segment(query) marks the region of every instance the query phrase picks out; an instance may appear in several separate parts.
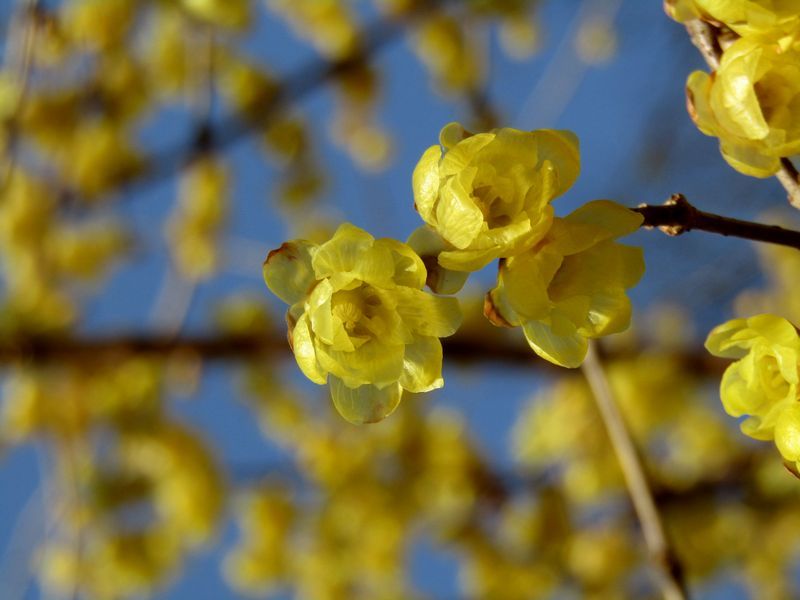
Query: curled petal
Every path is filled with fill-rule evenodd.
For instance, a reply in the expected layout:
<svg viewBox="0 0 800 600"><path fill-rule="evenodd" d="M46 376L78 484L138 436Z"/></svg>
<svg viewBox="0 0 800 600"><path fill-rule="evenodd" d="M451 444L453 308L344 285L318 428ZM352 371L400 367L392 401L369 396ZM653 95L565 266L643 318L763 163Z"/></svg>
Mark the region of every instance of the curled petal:
<svg viewBox="0 0 800 600"><path fill-rule="evenodd" d="M279 248L270 252L263 265L263 274L266 285L277 296L286 303L291 305L303 299L317 281L312 266L312 259L317 245L303 240L296 240L291 242L286 242Z"/></svg>

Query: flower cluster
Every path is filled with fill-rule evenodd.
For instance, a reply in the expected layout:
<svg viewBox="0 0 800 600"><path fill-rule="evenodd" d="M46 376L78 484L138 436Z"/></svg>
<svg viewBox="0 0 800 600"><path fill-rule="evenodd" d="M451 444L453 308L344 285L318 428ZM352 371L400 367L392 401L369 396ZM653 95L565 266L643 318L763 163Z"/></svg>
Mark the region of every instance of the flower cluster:
<svg viewBox="0 0 800 600"><path fill-rule="evenodd" d="M687 84L688 104L692 118L703 133L719 138L722 155L735 170L756 177L769 177L780 169L780 158L800 153L800 21L800 3L793 1L786 2L707 0L668 0L666 4L668 14L679 21L702 19L721 27L726 37L735 40L724 48L718 68L711 74L696 70L690 75Z"/></svg>
<svg viewBox="0 0 800 600"><path fill-rule="evenodd" d="M644 266L641 250L616 243L615 239L635 231L642 223L642 215L607 200L592 201L564 218L555 218L551 202L569 189L578 176L580 162L577 138L570 132L553 130L523 131L507 127L473 135L456 122L442 128L439 144L425 150L411 178L416 207L426 224L410 235L407 245L391 239L377 239L349 224L342 225L331 239L320 246L304 240L291 241L272 251L263 265L266 285L288 305L289 340L300 368L314 383L329 384L335 407L352 423L381 421L397 407L403 391L425 392L442 386L440 337L451 336L462 322L457 300L423 293L425 284L436 293L454 294L463 286L469 274L501 258L497 286L487 294L483 313L496 326L521 327L531 348L546 360L565 367L579 367L587 354L589 339L623 331L630 325L631 307L625 292L642 277Z"/></svg>
<svg viewBox="0 0 800 600"><path fill-rule="evenodd" d="M454 273L475 271L495 259L501 258L497 285L486 297L485 314L496 326L521 326L532 349L545 359L565 367L579 367L587 353L588 339L622 331L629 326L631 309L625 290L635 285L645 271L641 250L616 244L613 239L631 233L643 223L641 215L607 200L591 202L564 218L555 218L551 202L570 188L580 172L578 141L571 132L550 130L528 132L505 128L473 135L454 122L441 129L440 140L444 152L436 145L426 150L415 169L413 179L415 206L427 225L408 240L427 260L434 275L428 282L436 290L451 292L462 282Z"/></svg>
<svg viewBox="0 0 800 600"><path fill-rule="evenodd" d="M741 425L743 433L760 440L773 440L784 458L793 463L800 461L800 399L798 384L800 380L800 337L795 327L787 320L773 315L764 314L745 319L735 319L712 329L705 346L715 356L738 359L727 368L721 382L720 393L724 408L731 416L748 415Z"/></svg>

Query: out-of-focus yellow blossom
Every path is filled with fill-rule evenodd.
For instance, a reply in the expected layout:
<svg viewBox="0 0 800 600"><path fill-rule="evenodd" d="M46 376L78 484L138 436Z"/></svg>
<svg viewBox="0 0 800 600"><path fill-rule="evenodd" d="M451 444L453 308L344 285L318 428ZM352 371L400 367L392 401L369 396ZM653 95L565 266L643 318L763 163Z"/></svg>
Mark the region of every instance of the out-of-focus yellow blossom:
<svg viewBox="0 0 800 600"><path fill-rule="evenodd" d="M439 13L428 18L418 26L414 40L414 50L422 62L427 66L439 87L446 93L462 93L477 89L484 77L483 58L475 41L464 29L463 23L450 15Z"/></svg>
<svg viewBox="0 0 800 600"><path fill-rule="evenodd" d="M48 255L56 270L61 274L83 279L95 279L103 273L113 259L118 257L131 246L131 236L120 224L106 221L93 223L82 226L56 228L45 240Z"/></svg>
<svg viewBox="0 0 800 600"><path fill-rule="evenodd" d="M98 51L103 51L115 46L121 46L125 44L127 34L133 24L136 11L136 0L75 0L63 3L64 19L65 23L62 29L69 37L77 43Z"/></svg>
<svg viewBox="0 0 800 600"><path fill-rule="evenodd" d="M76 552L77 543L73 540L58 541L47 544L40 553L40 576L45 587L53 593L74 592L78 590L87 597L105 600L111 598L126 598L152 594L178 565L180 558L179 541L171 531L160 529L150 529L136 532L116 532L97 538L81 539L81 553Z"/></svg>
<svg viewBox="0 0 800 600"><path fill-rule="evenodd" d="M680 22L684 22L700 18L716 24L723 24L740 36L761 41L777 41L785 48L800 36L800 1L792 0L665 0L665 10L670 17Z"/></svg>
<svg viewBox="0 0 800 600"><path fill-rule="evenodd" d="M267 6L280 15L301 35L312 43L320 53L332 58L343 58L352 54L357 50L359 41L359 30L349 3L338 0L267 0Z"/></svg>
<svg viewBox="0 0 800 600"><path fill-rule="evenodd" d="M540 30L537 22L529 17L525 18L510 18L503 21L500 27L500 42L506 54L515 59L522 60L529 58L538 51L542 43Z"/></svg>
<svg viewBox="0 0 800 600"><path fill-rule="evenodd" d="M759 263L767 279L767 287L762 290L746 290L735 299L736 314L740 316L764 313L768 313L785 315L791 322L800 322L800 294L796 294L797 274L800 270L800 254L796 249L777 245L759 244L757 248L759 256ZM780 219L787 219L784 214Z"/></svg>
<svg viewBox="0 0 800 600"><path fill-rule="evenodd" d="M727 368L721 382L720 393L725 412L735 417L747 415L747 419L740 424L744 433L757 439L766 440L775 439L778 434L777 427L786 415L786 421L781 427L782 435L788 436L778 445L781 451L788 450L796 443L791 440L796 414L788 410L798 404L798 366L800 362L800 338L794 326L784 318L766 314L744 319L735 319L712 329L706 341L706 348L715 356L738 359ZM787 460L798 460L793 451Z"/></svg>
<svg viewBox="0 0 800 600"><path fill-rule="evenodd" d="M223 225L227 209L228 174L225 166L212 156L203 156L190 165L181 182L178 204L169 222L167 231L174 261L179 272L185 277L192 280L202 280L212 275L216 269L219 261L217 237Z"/></svg>
<svg viewBox="0 0 800 600"><path fill-rule="evenodd" d="M215 529L222 507L223 497L223 486L217 467L209 450L196 434L176 423L164 423L147 431L131 431L122 436L120 447L121 458L126 468L152 482L154 492L152 501L158 520L178 534L184 547L192 547L207 541Z"/></svg>
<svg viewBox="0 0 800 600"><path fill-rule="evenodd" d="M579 168L578 142L574 135L568 131L545 130L526 132L510 128L497 129L487 133L471 134L455 122L442 128L439 139L444 151L437 145L426 150L414 170L413 183L415 206L421 217L452 247L439 253L439 264L446 269L465 271L478 270L496 258L512 256L523 252L542 239L551 226L553 210L549 203L568 189L578 176Z"/></svg>
<svg viewBox="0 0 800 600"><path fill-rule="evenodd" d="M215 25L238 29L243 27L250 21L250 0L180 0L183 7L194 16Z"/></svg>
<svg viewBox="0 0 800 600"><path fill-rule="evenodd" d="M262 119L264 107L272 101L277 90L277 83L274 77L264 68L248 62L230 52L220 49L217 53L216 59L219 73L219 88L222 93L238 112L255 121Z"/></svg>
<svg viewBox="0 0 800 600"><path fill-rule="evenodd" d="M290 306L287 316L289 338L298 364L308 378L319 384L329 383L333 403L345 418L356 424L382 420L398 406L403 390L422 392L441 387L442 348L438 338L453 335L462 320L457 299L437 297L422 291L426 278L426 270L420 258L405 244L389 239L377 239L351 224L342 224L329 242L318 245L302 240L289 242L270 253L264 265L264 276L269 289Z"/></svg>
<svg viewBox="0 0 800 600"><path fill-rule="evenodd" d="M641 225L642 216L606 199L588 203L563 219L557 218L544 239L525 253L505 260L500 266L497 286L487 294L485 314L494 323L507 326L521 326L531 348L542 357L558 365L573 368L579 366L585 357L589 339L624 331L630 324L631 306L625 291L637 283L645 271L641 249L615 243L616 238L633 232Z"/></svg>
<svg viewBox="0 0 800 600"><path fill-rule="evenodd" d="M289 575L290 564L289 539L297 512L290 491L274 485L250 492L242 498L237 509L237 516L244 539L236 549L226 557L224 565L226 577L236 588L251 592L266 592L277 588Z"/></svg>
<svg viewBox="0 0 800 600"><path fill-rule="evenodd" d="M595 18L585 21L580 25L575 42L577 55L584 62L591 65L606 63L613 58L617 50L617 37L612 24L602 18Z"/></svg>
<svg viewBox="0 0 800 600"><path fill-rule="evenodd" d="M720 149L726 161L735 169L745 174L757 177L767 177L774 174L780 167L780 158L800 153L800 50L782 48L776 44L765 44L742 37L724 51L718 70L713 76L701 71L692 72L687 82L688 102L692 118L702 133L720 138Z"/></svg>
<svg viewBox="0 0 800 600"><path fill-rule="evenodd" d="M70 139L58 150L56 158L65 179L75 187L85 200L97 200L110 192L121 182L139 171L142 165L142 160L137 150L132 146L125 130L119 124L106 120L81 124Z"/></svg>

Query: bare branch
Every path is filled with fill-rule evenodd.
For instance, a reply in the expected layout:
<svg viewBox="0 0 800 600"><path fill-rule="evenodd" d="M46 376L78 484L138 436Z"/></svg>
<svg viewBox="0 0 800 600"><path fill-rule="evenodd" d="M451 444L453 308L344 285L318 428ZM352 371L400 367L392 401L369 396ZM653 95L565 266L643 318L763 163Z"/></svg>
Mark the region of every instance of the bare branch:
<svg viewBox="0 0 800 600"><path fill-rule="evenodd" d="M684 579L681 565L674 550L668 541L660 515L641 460L617 405L594 346L590 343L589 350L583 366L584 373L591 389L622 471L631 500L640 523L652 564L660 574L660 582L665 600L682 600L688 597L687 588Z"/></svg>
<svg viewBox="0 0 800 600"><path fill-rule="evenodd" d="M756 241L770 243L800 249L800 231L786 229L778 226L761 224L722 216L701 211L689 203L682 194L675 194L662 206L642 205L633 210L643 215L644 219L643 227L656 227L671 236L676 236L692 230L698 230Z"/></svg>

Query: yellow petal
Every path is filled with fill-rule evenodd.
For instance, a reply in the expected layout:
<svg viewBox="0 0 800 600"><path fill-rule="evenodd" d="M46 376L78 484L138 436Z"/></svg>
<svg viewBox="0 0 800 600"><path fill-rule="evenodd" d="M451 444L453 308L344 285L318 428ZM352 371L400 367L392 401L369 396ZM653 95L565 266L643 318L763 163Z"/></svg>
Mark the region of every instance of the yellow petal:
<svg viewBox="0 0 800 600"><path fill-rule="evenodd" d="M438 233L448 242L457 248L462 249L466 248L476 239L484 224L484 218L483 214L471 197L469 190L465 188L460 177L450 177L440 191L440 196L435 213Z"/></svg>
<svg viewBox="0 0 800 600"><path fill-rule="evenodd" d="M569 335L556 335L551 326L539 321L528 321L523 323L523 331L530 346L539 356L557 365L569 368L576 368L580 366L585 358L588 348L588 340L576 332Z"/></svg>
<svg viewBox="0 0 800 600"><path fill-rule="evenodd" d="M546 248L536 252L529 252L507 260L504 266L500 266L500 276L503 284L504 298L501 304L506 303L514 313L523 319L542 319L547 316L552 305L548 293L548 288L553 278L561 266L562 258L559 254L551 252Z"/></svg>
<svg viewBox="0 0 800 600"><path fill-rule="evenodd" d="M383 388L379 388L373 385L363 385L353 388L348 386L339 378L332 376L328 379L331 395L334 405L342 417L354 424L364 424L377 422L387 417L396 409L400 402L402 394L402 389L399 383L391 384Z"/></svg>
<svg viewBox="0 0 800 600"><path fill-rule="evenodd" d="M397 311L406 325L413 331L421 336L446 337L452 335L460 326L463 318L457 298L436 296L423 291L409 288L398 288L392 292L397 299Z"/></svg>
<svg viewBox="0 0 800 600"><path fill-rule="evenodd" d="M326 346L318 344L316 348L319 364L332 375L339 377L352 387L362 384L372 384L380 386L384 386L399 379L402 373L403 367L404 344L392 345L384 344L377 340L369 340L351 352L338 351Z"/></svg>
<svg viewBox="0 0 800 600"><path fill-rule="evenodd" d="M324 384L326 381L326 373L318 362L311 332L309 327L307 315L302 315L295 325L292 334L292 347L297 364L308 379L318 384Z"/></svg>
<svg viewBox="0 0 800 600"><path fill-rule="evenodd" d="M391 254L394 264L394 271L393 280L395 284L419 289L425 285L427 274L425 265L419 255L408 245L396 240L389 238L381 238L374 243L377 248L386 248Z"/></svg>
<svg viewBox="0 0 800 600"><path fill-rule="evenodd" d="M425 151L415 167L412 177L412 185L414 197L415 207L425 221L429 221L432 217L433 207L439 192L440 179L439 172L439 163L441 159L441 148L435 145L430 147Z"/></svg>
<svg viewBox="0 0 800 600"><path fill-rule="evenodd" d="M774 432L775 438L775 443L782 456L787 460L795 462L800 460L800 403L795 402L782 411L776 423Z"/></svg>
<svg viewBox="0 0 800 600"><path fill-rule="evenodd" d="M317 245L303 240L296 240L285 243L279 248L270 252L263 266L263 275L267 286L273 293L286 303L291 305L303 299L310 291L316 280L312 265L312 258Z"/></svg>
<svg viewBox="0 0 800 600"><path fill-rule="evenodd" d="M383 287L393 286L394 262L392 254L385 246L376 246L374 238L370 234L351 224L345 222L337 230L331 239L318 247L311 262L317 278L335 277L343 282L350 278L354 278Z"/></svg>
<svg viewBox="0 0 800 600"><path fill-rule="evenodd" d="M418 337L413 343L406 346L405 351L403 372L399 381L400 385L405 389L414 393L426 392L443 386L442 371L442 348L441 343L436 337Z"/></svg>

